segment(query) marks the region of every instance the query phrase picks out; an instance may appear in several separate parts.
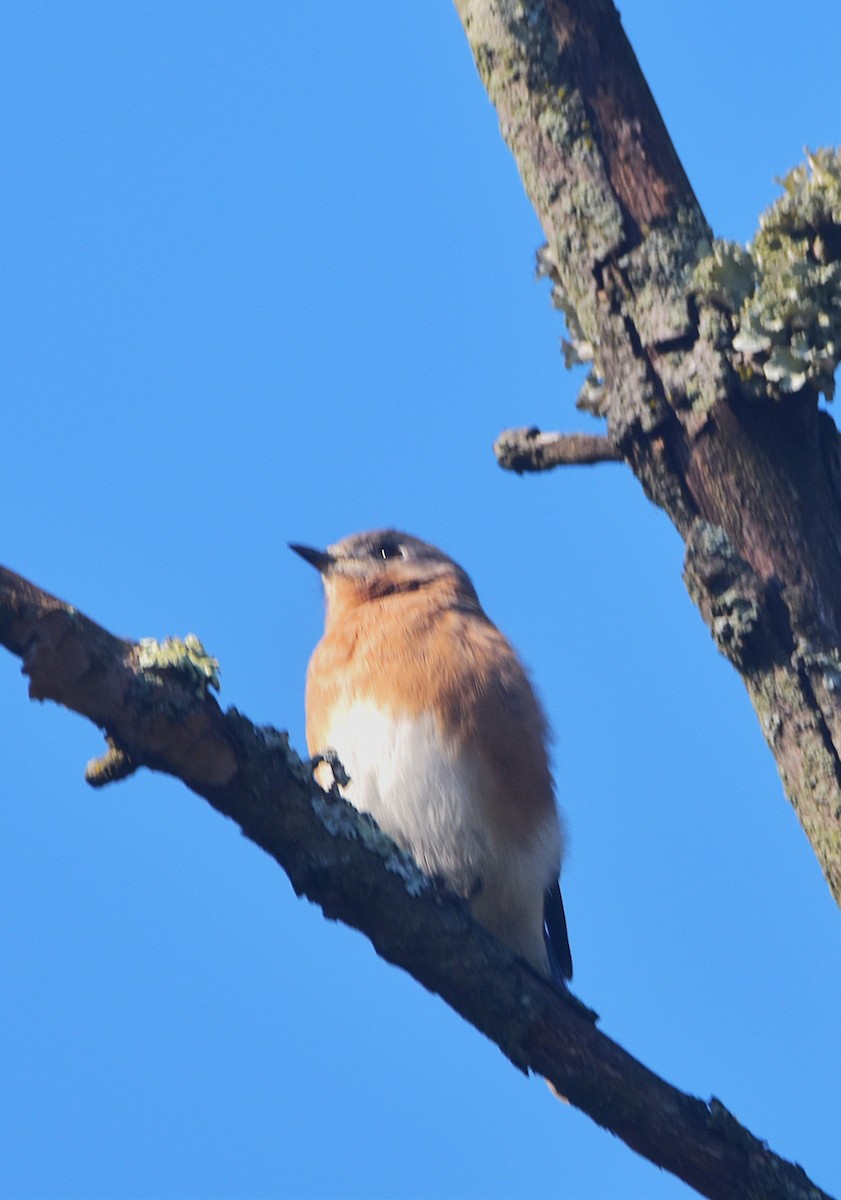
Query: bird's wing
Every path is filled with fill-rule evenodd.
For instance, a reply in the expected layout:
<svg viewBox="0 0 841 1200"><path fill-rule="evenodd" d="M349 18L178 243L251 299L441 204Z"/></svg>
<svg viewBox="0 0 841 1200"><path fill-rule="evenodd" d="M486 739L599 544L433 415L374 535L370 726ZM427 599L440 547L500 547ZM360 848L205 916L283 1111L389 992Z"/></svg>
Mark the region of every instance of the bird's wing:
<svg viewBox="0 0 841 1200"><path fill-rule="evenodd" d="M573 969L564 908L559 883L555 884L546 890L544 898L544 935L552 972L560 983L572 978Z"/></svg>

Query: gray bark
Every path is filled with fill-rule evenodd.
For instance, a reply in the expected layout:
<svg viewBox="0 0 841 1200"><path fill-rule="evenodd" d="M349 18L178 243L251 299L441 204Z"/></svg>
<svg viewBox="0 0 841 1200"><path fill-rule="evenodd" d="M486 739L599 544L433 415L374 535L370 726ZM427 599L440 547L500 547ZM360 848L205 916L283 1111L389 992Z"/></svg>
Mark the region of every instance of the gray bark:
<svg viewBox="0 0 841 1200"><path fill-rule="evenodd" d="M791 396L742 378L734 363L732 325L720 306L693 291L693 269L711 249L710 232L610 0L455 0L476 62L549 243L542 260L582 358L593 357L600 386L585 403L606 419L608 438L638 477L647 495L668 514L686 542L685 581L718 646L741 674L784 784L836 900L841 903L841 506L838 470L838 435L832 419L818 408L818 390L807 385Z"/></svg>
<svg viewBox="0 0 841 1200"><path fill-rule="evenodd" d="M383 958L402 967L489 1037L518 1068L543 1075L556 1091L653 1162L675 1173L705 1196L730 1200L821 1200L826 1197L798 1166L780 1159L715 1100L706 1103L665 1083L595 1027L593 1012L539 976L473 920L466 905L427 878L373 823L346 804L335 790L325 794L314 781L311 764L299 760L283 732L254 726L233 709L224 714L210 694L216 666L197 642L133 642L117 638L72 607L4 568L0 568L0 643L22 659L32 699L51 699L91 719L106 731L110 745L104 757L88 765L87 778L94 787L117 781L143 765L175 775L236 824L286 871L296 891L319 904L326 915L364 931Z"/></svg>

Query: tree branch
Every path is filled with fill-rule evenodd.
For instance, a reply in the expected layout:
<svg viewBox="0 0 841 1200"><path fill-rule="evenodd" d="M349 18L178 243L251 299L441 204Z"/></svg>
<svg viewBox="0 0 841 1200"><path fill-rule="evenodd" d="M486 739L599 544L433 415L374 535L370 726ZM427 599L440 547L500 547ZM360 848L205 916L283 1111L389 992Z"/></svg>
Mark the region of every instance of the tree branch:
<svg viewBox="0 0 841 1200"><path fill-rule="evenodd" d="M610 0L455 0L479 71L546 235L540 268L553 279L555 301L566 315L573 343L584 345L604 386L597 401L611 440L638 476L648 497L665 510L687 542L686 574L690 590L718 645L742 675L788 794L837 900L841 904L841 503L838 435L830 416L818 409L816 388L797 380L798 393L786 394L779 380L773 386L734 351L734 322L716 289L700 290L693 271L711 248L711 234ZM840 232L826 215L813 255L818 263ZM696 552L714 542L729 582Z"/></svg>
<svg viewBox="0 0 841 1200"><path fill-rule="evenodd" d="M494 444L494 452L501 467L518 473L543 471L564 465L589 465L605 462L622 462L621 454L606 437L582 434L545 433L534 427L503 430Z"/></svg>
<svg viewBox="0 0 841 1200"><path fill-rule="evenodd" d="M91 719L105 730L118 763L117 775L141 765L175 775L231 820L285 869L295 890L321 906L325 915L365 932L382 958L402 967L491 1039L520 1070L540 1073L561 1094L652 1162L673 1172L705 1196L730 1200L820 1200L827 1195L812 1185L800 1167L782 1160L740 1125L717 1100L706 1104L664 1082L596 1028L588 1009L541 978L473 920L465 904L428 879L372 822L345 803L336 791L324 793L313 780L311 768L293 752L284 733L254 726L234 710L223 713L208 691L215 678L215 665L195 639L158 644L117 638L70 606L0 567L0 642L22 659L32 698L53 700Z"/></svg>

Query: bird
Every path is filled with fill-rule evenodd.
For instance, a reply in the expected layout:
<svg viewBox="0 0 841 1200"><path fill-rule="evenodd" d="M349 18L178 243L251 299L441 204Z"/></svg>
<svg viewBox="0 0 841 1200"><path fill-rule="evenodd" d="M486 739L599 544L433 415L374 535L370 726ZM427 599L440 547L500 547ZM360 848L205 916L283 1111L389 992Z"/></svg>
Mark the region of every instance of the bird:
<svg viewBox="0 0 841 1200"><path fill-rule="evenodd" d="M310 756L343 764L335 778L344 797L359 811L370 814L385 833L412 856L421 869L466 900L475 919L539 973L565 989L573 970L559 878L564 840L549 760L547 719L526 670L511 644L485 613L469 575L451 557L427 542L391 528L350 535L323 550L291 542L290 548L320 572L326 600L324 634L310 657L306 685L306 738Z"/></svg>

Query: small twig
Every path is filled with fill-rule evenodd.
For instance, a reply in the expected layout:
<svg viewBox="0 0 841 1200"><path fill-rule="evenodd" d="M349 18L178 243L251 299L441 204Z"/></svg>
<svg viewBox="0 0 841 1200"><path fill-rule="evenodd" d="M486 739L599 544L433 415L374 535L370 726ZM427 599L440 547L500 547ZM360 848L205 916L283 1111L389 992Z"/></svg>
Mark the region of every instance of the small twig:
<svg viewBox="0 0 841 1200"><path fill-rule="evenodd" d="M541 471L564 465L590 465L602 462L622 461L622 455L608 438L603 436L582 434L545 433L534 427L524 427L503 431L494 443L494 452L501 467L518 473Z"/></svg>
<svg viewBox="0 0 841 1200"><path fill-rule="evenodd" d="M111 737L107 735L106 740L108 748L104 754L89 761L85 770L85 780L91 786L97 788L127 778L138 769L138 764L134 762L128 754L118 746Z"/></svg>

